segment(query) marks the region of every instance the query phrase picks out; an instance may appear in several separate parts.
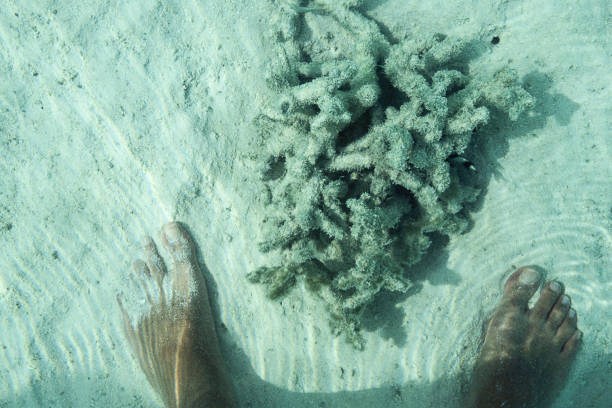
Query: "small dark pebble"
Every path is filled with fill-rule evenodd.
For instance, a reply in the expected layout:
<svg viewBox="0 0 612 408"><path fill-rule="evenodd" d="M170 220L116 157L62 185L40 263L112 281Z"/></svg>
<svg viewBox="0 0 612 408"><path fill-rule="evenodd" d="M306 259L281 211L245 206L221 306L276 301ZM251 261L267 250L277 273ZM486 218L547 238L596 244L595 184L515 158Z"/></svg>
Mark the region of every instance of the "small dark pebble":
<svg viewBox="0 0 612 408"><path fill-rule="evenodd" d="M499 43L500 41L500 40L499 36L494 36L491 41L492 45L493 43L494 45Z"/></svg>

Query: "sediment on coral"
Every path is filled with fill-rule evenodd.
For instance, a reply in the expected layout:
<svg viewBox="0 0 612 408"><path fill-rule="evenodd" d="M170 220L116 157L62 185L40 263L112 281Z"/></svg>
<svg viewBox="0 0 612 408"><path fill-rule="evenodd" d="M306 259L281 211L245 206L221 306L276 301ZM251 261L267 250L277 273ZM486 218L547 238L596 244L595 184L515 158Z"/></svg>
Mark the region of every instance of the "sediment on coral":
<svg viewBox="0 0 612 408"><path fill-rule="evenodd" d="M480 128L490 121L490 108L506 112L512 121L533 106L534 100L519 84L516 73L506 67L490 78L474 77L468 73L461 61L466 45L465 41L440 34L392 43L381 33L376 23L358 12L359 1L291 2L279 15L278 28L273 34L278 49L277 58L271 62L266 80L279 96L256 119L258 134L253 143L253 158L265 198L265 216L259 248L262 252L279 254L280 263L260 267L248 275L250 280L264 285L270 298L281 296L301 279L326 302L333 331L343 335L357 348L363 348L363 338L359 332L361 314L382 290L405 292L411 287L410 267L420 260L431 244L428 234L437 233L452 236L464 232L468 224L467 204L476 200L480 191L472 185L464 157Z"/></svg>

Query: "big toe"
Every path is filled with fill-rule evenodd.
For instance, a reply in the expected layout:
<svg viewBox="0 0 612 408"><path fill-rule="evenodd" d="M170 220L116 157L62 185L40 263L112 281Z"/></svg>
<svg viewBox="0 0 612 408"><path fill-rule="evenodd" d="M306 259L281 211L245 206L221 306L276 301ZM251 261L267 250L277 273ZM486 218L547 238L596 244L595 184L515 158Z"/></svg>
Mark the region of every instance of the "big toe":
<svg viewBox="0 0 612 408"><path fill-rule="evenodd" d="M538 268L533 266L526 266L520 268L509 277L506 283L502 302L504 303L527 308L529 300L535 293L539 285L542 275Z"/></svg>
<svg viewBox="0 0 612 408"><path fill-rule="evenodd" d="M186 273L190 275L195 273L197 276L198 264L195 249L195 245L191 236L184 226L177 222L172 222L165 224L162 228L162 241L164 245L170 253L173 259L174 263L173 267L170 273L173 280Z"/></svg>
<svg viewBox="0 0 612 408"><path fill-rule="evenodd" d="M181 263L194 259L195 246L191 237L185 228L179 222L171 222L166 224L162 228L162 241L164 245L170 252L175 262Z"/></svg>

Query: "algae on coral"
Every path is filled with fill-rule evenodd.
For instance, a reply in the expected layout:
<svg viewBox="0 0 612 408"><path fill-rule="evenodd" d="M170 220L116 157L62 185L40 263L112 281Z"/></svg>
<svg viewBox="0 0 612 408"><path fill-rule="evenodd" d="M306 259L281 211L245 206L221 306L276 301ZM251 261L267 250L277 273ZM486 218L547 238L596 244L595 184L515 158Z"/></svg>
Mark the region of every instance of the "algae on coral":
<svg viewBox="0 0 612 408"><path fill-rule="evenodd" d="M534 100L519 84L516 73L505 68L491 78L473 77L463 70L459 61L466 46L464 41L439 34L391 44L372 21L355 9L359 2L318 1L308 5L294 4L281 14L277 32L278 58L271 62L267 80L280 96L257 118L258 136L253 151L262 186L267 195L266 212L259 249L264 252L278 251L282 258L280 263L261 267L248 275L251 281L264 284L270 297L282 296L301 277L327 303L333 330L344 334L358 349L364 346L359 330L360 316L381 290L405 292L411 287L410 266L419 261L432 242L427 234L435 232L450 236L464 232L469 224L465 204L474 202L480 192L459 175L461 165L455 159L465 154L478 130L490 120L490 107L507 112L511 120L517 120L520 114L533 106Z"/></svg>

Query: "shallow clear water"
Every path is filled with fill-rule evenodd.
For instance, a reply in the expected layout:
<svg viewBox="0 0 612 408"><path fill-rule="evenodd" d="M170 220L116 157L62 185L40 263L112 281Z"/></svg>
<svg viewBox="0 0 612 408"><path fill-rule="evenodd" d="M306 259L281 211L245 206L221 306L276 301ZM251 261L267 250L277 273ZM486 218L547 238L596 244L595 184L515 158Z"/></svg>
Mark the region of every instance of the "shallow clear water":
<svg viewBox="0 0 612 408"><path fill-rule="evenodd" d="M610 14L607 2L592 0L579 7L571 2L508 3L484 2L468 7L462 2L369 1L362 11L391 42L437 32L469 40L469 75L489 77L506 64L516 70L521 84L536 99L533 111L514 122L496 117L469 149L482 193L470 210L467 232L449 239L437 234L427 254L409 272L415 288L404 295L385 292L370 305L361 325L366 347L361 352L330 332L325 304L299 285L281 300L269 301L261 288L246 281L245 273L277 259L258 251L263 214L259 188L251 183L256 170L247 158L256 134L253 119L278 99L266 76L267 66L277 58L274 31L292 32L292 24L302 24L304 44L327 24L325 15L314 13L304 21L284 19L278 2L204 1L186 3L143 1L129 5L114 1L6 2L0 13L0 190L0 407L162 406L139 367L125 338L115 295L122 294L133 314L147 309L128 277L132 261L141 256L140 244L145 233L159 242L159 227L173 218L188 224L199 246L221 341L242 407L460 406L460 394L481 342L482 324L498 302L511 267L535 263L547 270L547 278L564 282L585 338L569 381L554 407L604 407L610 383L610 324L611 198ZM332 29L329 41L340 38Z"/></svg>

